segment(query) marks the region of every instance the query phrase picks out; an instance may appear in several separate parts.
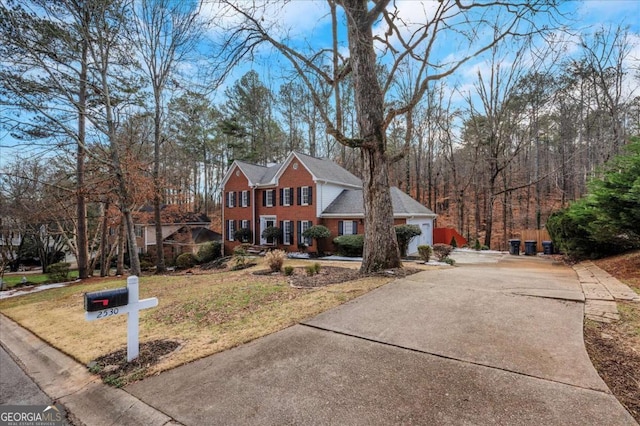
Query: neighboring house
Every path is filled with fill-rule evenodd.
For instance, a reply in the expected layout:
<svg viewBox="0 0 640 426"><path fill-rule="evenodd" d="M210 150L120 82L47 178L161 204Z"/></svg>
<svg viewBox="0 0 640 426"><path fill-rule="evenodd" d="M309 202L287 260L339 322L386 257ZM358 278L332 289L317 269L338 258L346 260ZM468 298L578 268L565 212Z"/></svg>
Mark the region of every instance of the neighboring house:
<svg viewBox="0 0 640 426"><path fill-rule="evenodd" d="M196 254L201 246L208 242L222 240L222 235L209 229L211 220L204 214L179 212L175 206L163 206L161 213L163 244L165 259L172 259L183 253L191 253ZM134 226L139 253L148 253L155 256L156 250L156 243L155 224L152 207L146 206L134 214Z"/></svg>
<svg viewBox="0 0 640 426"><path fill-rule="evenodd" d="M324 225L331 231L331 238L321 242L321 251L334 251L332 239L340 235L364 233L364 213L361 180L332 161L314 157L293 151L282 164L262 166L235 160L223 179L223 234L225 254L231 254L234 247L244 242L256 245L275 245L276 241L263 238L262 233L269 225L281 229L281 236L276 246L287 251L298 251L307 247L312 251L317 251L316 242L303 237L302 232L314 225ZM419 244L432 244L433 221L437 215L397 188L392 186L391 191L395 224L414 224L420 227L422 234L411 242L408 253L415 253ZM239 228L249 228L251 235L243 241L238 241L234 235Z"/></svg>

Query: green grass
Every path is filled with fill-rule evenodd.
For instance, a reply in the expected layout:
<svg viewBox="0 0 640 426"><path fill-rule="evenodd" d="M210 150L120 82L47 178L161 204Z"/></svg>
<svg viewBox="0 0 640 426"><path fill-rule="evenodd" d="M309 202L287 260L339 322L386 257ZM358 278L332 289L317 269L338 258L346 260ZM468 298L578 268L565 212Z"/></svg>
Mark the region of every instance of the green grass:
<svg viewBox="0 0 640 426"><path fill-rule="evenodd" d="M16 286L21 285L24 276L27 280L27 284L33 285L37 285L49 283L49 279L47 274L15 274L10 275L5 275L2 279L5 284L5 288L12 288ZM78 278L78 270L73 270L75 271L70 271L69 276L70 281L74 280Z"/></svg>

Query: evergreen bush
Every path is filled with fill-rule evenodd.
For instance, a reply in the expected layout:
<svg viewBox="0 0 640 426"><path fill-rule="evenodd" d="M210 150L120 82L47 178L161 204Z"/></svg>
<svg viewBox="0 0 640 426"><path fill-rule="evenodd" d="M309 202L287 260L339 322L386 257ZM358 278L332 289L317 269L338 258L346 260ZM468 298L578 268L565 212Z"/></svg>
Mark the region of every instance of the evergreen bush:
<svg viewBox="0 0 640 426"><path fill-rule="evenodd" d="M400 249L401 256L405 257L407 254L408 245L413 238L422 234L420 227L416 225L410 225L405 224L401 225L398 225L394 227L398 244Z"/></svg>
<svg viewBox="0 0 640 426"><path fill-rule="evenodd" d="M213 241L204 244L199 248L197 256L201 264L202 263L207 263L222 257L222 241Z"/></svg>
<svg viewBox="0 0 640 426"><path fill-rule="evenodd" d="M70 263L64 262L60 262L49 265L47 269L47 276L50 282L65 282L69 280Z"/></svg>
<svg viewBox="0 0 640 426"><path fill-rule="evenodd" d="M190 253L181 253L176 259L176 269L188 269L193 267L198 264L198 259L194 254Z"/></svg>
<svg viewBox="0 0 640 426"><path fill-rule="evenodd" d="M333 243L337 246L337 250L340 255L351 257L357 257L362 256L363 252L364 240L364 235L360 234L354 235L344 235L334 238Z"/></svg>

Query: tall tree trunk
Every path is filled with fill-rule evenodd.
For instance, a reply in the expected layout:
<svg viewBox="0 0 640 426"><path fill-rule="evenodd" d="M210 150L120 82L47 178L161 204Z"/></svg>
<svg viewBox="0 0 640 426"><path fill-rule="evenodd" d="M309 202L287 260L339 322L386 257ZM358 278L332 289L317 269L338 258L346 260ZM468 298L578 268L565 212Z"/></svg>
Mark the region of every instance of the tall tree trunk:
<svg viewBox="0 0 640 426"><path fill-rule="evenodd" d="M78 121L78 138L76 163L77 207L77 235L76 239L77 245L77 262L79 278L84 279L89 276L88 265L88 238L87 213L84 184L85 172L85 167L86 111L87 75L88 41L83 36L81 56L81 64L78 99L78 108L79 112ZM88 11L85 11L85 22L89 22Z"/></svg>
<svg viewBox="0 0 640 426"><path fill-rule="evenodd" d="M124 257L126 241L125 230L125 226L124 216L121 216L119 225L118 230L118 251L116 271L116 275L119 276L124 275Z"/></svg>
<svg viewBox="0 0 640 426"><path fill-rule="evenodd" d="M108 276L109 266L107 263L107 256L108 246L107 242L108 238L108 216L109 202L102 204L103 215L101 235L100 244L100 276L103 277Z"/></svg>
<svg viewBox="0 0 640 426"><path fill-rule="evenodd" d="M368 23L367 0L346 0L343 4L349 22L348 29L349 48L352 61L356 111L361 141L361 155L363 171L363 189L365 216L365 231L362 272L371 272L383 269L401 267L400 253L393 226L393 213L389 183L388 158L386 154L386 135L384 125L384 100L377 76L376 63L371 27Z"/></svg>
<svg viewBox="0 0 640 426"><path fill-rule="evenodd" d="M154 207L155 235L156 239L156 273L164 273L166 270L163 247L162 223L161 220L162 186L160 180L160 148L162 135L161 134L161 98L156 94L155 101L154 132L154 160L153 173L154 199L153 201Z"/></svg>

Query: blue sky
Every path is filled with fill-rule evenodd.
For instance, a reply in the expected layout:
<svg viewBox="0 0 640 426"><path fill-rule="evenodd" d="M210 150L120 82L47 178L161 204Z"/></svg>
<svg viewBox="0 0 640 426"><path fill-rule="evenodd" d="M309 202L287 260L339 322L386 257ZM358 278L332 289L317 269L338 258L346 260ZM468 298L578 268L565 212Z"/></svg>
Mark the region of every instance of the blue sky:
<svg viewBox="0 0 640 426"><path fill-rule="evenodd" d="M285 4L280 1L264 6L264 24L275 34L286 34L291 42L301 45L307 44L315 46L325 45L329 42L331 26L326 1L294 0ZM562 4L561 9L568 19L563 21L577 34L587 31L591 31L601 25L615 24L628 25L635 45L634 50L629 56L637 69L640 58L640 0L589 0L585 1L569 1ZM245 61L231 73L215 97L214 102L224 102L224 88L231 85L250 69L255 69L274 91L282 80L281 73L288 67L288 63L265 45L259 50L254 62ZM435 0L428 1L406 0L396 2L399 16L408 22L422 22L438 4ZM458 71L450 84L463 88L470 85L477 76L477 71L486 66L484 58L477 58L469 62ZM438 57L445 58L459 54L459 46L454 39L447 40L439 38L435 47ZM15 141L5 132L0 129L0 166L13 157L15 151L8 146L15 145ZM208 0L203 0L202 8L205 15L213 18L215 3ZM228 17L222 21L217 16L214 22L218 24L232 22L234 18ZM377 34L382 34L386 28L381 23L375 30ZM343 33L342 51L347 54L346 41ZM183 69L188 70L191 66L186 65ZM256 1L261 6L267 4Z"/></svg>

